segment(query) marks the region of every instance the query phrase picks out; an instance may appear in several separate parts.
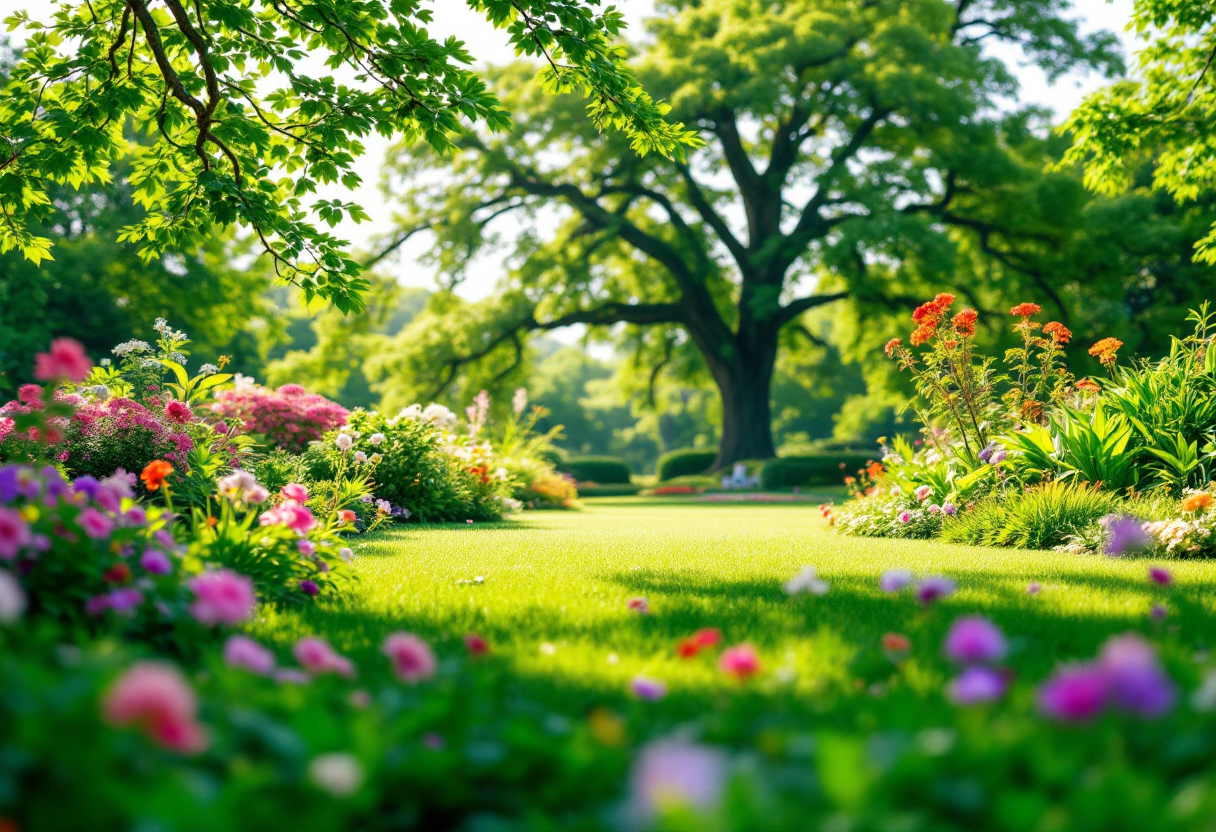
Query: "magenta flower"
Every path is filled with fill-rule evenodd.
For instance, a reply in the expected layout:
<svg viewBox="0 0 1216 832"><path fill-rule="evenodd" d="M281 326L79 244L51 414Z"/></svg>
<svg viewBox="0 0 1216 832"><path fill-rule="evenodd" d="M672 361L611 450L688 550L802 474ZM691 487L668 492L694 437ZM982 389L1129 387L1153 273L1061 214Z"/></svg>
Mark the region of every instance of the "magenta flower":
<svg viewBox="0 0 1216 832"><path fill-rule="evenodd" d="M35 358L35 378L41 381L66 380L76 383L83 381L88 375L92 367L92 363L79 342L69 338L58 338L53 340L49 351L45 353L38 353Z"/></svg>
<svg viewBox="0 0 1216 832"><path fill-rule="evenodd" d="M717 807L726 781L727 771L726 759L719 751L676 739L654 741L644 748L635 762L631 776L631 798L630 813L640 826L648 826L661 811L677 807L709 812Z"/></svg>
<svg viewBox="0 0 1216 832"><path fill-rule="evenodd" d="M236 635L228 639L223 649L223 661L230 667L244 669L260 675L270 675L275 667L275 658L272 652L248 637Z"/></svg>
<svg viewBox="0 0 1216 832"><path fill-rule="evenodd" d="M402 632L396 632L387 637L381 650L390 660L396 674L401 681L411 684L430 679L435 675L437 664L435 657L426 642L414 635Z"/></svg>
<svg viewBox="0 0 1216 832"><path fill-rule="evenodd" d="M320 590L318 585L313 581L305 579L299 582L299 588L304 594L310 597L316 597L319 593Z"/></svg>
<svg viewBox="0 0 1216 832"><path fill-rule="evenodd" d="M316 519L308 508L294 501L289 500L263 513L259 518L259 524L264 526L271 525L284 525L302 536L316 526Z"/></svg>
<svg viewBox="0 0 1216 832"><path fill-rule="evenodd" d="M114 525L113 521L95 508L88 507L81 512L77 519L80 526L87 536L93 539L101 539L106 537L112 532Z"/></svg>
<svg viewBox="0 0 1216 832"><path fill-rule="evenodd" d="M661 699L666 695L667 689L665 684L658 680L641 676L637 676L631 682L631 690L634 696L640 699L648 701L656 701Z"/></svg>
<svg viewBox="0 0 1216 832"><path fill-rule="evenodd" d="M128 669L107 693L103 703L103 713L108 722L117 726L136 725L161 746L180 753L193 754L202 751L207 745L205 734L197 719L197 705L194 693L179 671L168 665L151 662L140 662Z"/></svg>
<svg viewBox="0 0 1216 832"><path fill-rule="evenodd" d="M19 511L12 509L0 508L0 559L11 560L25 547L31 543L31 535L29 527Z"/></svg>
<svg viewBox="0 0 1216 832"><path fill-rule="evenodd" d="M1167 570L1161 567L1154 566L1149 568L1149 577L1152 582L1162 586L1168 586L1172 584L1173 580L1172 574Z"/></svg>
<svg viewBox="0 0 1216 832"><path fill-rule="evenodd" d="M1107 677L1112 704L1118 709L1150 718L1162 716L1173 708L1177 698L1177 692L1173 683L1161 668L1154 648L1141 636L1130 633L1109 639L1100 653L1098 664Z"/></svg>
<svg viewBox="0 0 1216 832"><path fill-rule="evenodd" d="M879 586L882 591L888 593L898 592L911 585L914 579L913 573L905 569L895 569L885 571L879 579Z"/></svg>
<svg viewBox="0 0 1216 832"><path fill-rule="evenodd" d="M1007 687L1006 679L1001 673L988 667L972 666L964 669L959 676L947 685L947 697L956 705L971 705L994 701L1003 697Z"/></svg>
<svg viewBox="0 0 1216 832"><path fill-rule="evenodd" d="M188 404L180 401L170 401L165 407L164 412L167 419L172 422L179 424L185 424L189 422L193 419L193 414Z"/></svg>
<svg viewBox="0 0 1216 832"><path fill-rule="evenodd" d="M761 662L753 647L748 644L742 644L726 649L719 660L719 666L722 672L741 681L749 678L761 672Z"/></svg>
<svg viewBox="0 0 1216 832"><path fill-rule="evenodd" d="M1007 651L1007 644L1002 631L983 616L970 616L956 620L951 627L945 640L944 651L949 660L960 665L990 664L1001 661Z"/></svg>
<svg viewBox="0 0 1216 832"><path fill-rule="evenodd" d="M232 626L248 620L253 614L257 602L252 582L248 577L226 570L217 570L202 574L190 580L187 585L195 595L195 600L190 609L191 615L200 622L209 626L220 624Z"/></svg>
<svg viewBox="0 0 1216 832"><path fill-rule="evenodd" d="M1095 664L1080 664L1061 668L1039 688L1037 697L1040 711L1047 717L1057 721L1075 723L1090 721L1100 714L1108 704L1110 693L1107 674Z"/></svg>
<svg viewBox="0 0 1216 832"><path fill-rule="evenodd" d="M916 598L923 606L928 606L941 599L952 595L957 589L956 582L941 576L931 576L921 580L916 588Z"/></svg>
<svg viewBox="0 0 1216 832"><path fill-rule="evenodd" d="M911 513L905 510L898 515L898 519L900 523L907 524L911 521Z"/></svg>
<svg viewBox="0 0 1216 832"><path fill-rule="evenodd" d="M347 677L352 676L354 671L351 661L334 651L326 641L318 638L301 638L293 648L293 653L299 663L308 671L313 674L334 673Z"/></svg>

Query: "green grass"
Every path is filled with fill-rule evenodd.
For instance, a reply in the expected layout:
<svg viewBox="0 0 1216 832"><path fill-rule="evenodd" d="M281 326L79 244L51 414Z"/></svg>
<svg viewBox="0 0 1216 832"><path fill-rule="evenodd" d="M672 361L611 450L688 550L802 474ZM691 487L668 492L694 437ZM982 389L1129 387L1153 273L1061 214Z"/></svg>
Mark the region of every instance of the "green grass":
<svg viewBox="0 0 1216 832"><path fill-rule="evenodd" d="M267 615L252 634L284 648L302 635L322 635L357 662L364 677L389 672L378 651L385 634L403 628L431 641L447 671L456 672L467 661L461 638L471 631L487 637L494 653L473 671L494 696L521 697L575 717L600 704L634 713L653 731L714 707L751 721L805 714L836 715L859 727L876 718L900 718L891 699L914 703L920 722L948 709L940 693L949 671L938 646L951 620L963 614L986 613L1010 635L1014 654L1009 660L1023 680L1038 682L1060 661L1089 658L1110 634L1132 629L1153 634L1170 666L1187 665L1197 645L1186 641L1207 632L1216 601L1207 589L1216 577L1216 563L1173 562L1175 586L1164 590L1147 581L1148 562L922 542L849 538L826 529L813 506L705 504L626 498L592 501L585 511L532 513L507 524L396 529L360 540L354 571L360 580L339 600ZM748 641L759 650L766 672L743 690L719 673L712 657L681 661L673 650L679 639L702 627L720 627L726 645ZM900 696L872 698L860 687L848 665L859 652L875 650L884 632L906 633L914 642L913 658L899 677ZM907 594L885 595L876 586L881 572L898 567L955 578L960 592L926 612ZM806 565L815 565L832 587L827 596L789 598L780 585ZM630 704L628 681L639 673L666 681L671 693L662 703ZM653 612L643 617L625 609L630 597L647 596ZM1149 620L1151 606L1165 602L1172 613L1164 625ZM1031 580L1044 586L1036 597L1025 592ZM1013 696L1029 697L1030 685L1019 685Z"/></svg>

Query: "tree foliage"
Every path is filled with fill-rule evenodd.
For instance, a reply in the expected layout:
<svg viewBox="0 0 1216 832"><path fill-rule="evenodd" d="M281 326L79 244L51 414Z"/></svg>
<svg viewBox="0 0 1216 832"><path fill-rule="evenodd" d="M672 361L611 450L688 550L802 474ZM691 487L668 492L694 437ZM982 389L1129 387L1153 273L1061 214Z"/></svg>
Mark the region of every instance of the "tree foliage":
<svg viewBox="0 0 1216 832"><path fill-rule="evenodd" d="M522 217L527 229L508 256L512 271L503 289L515 299L478 343L483 353L515 340L521 330L625 323L646 331L636 336L650 366L661 365L682 350L696 350L721 392L724 412L722 463L773 453L768 395L783 331L812 310L841 300L906 298L912 281L957 280L961 238L971 236L993 250L1019 235L1015 222L987 210L995 194L1017 191L1018 179L1033 163L1010 151L1008 134L1024 129L1025 115L1001 116L996 100L1017 96L1013 70L984 51L993 41L1015 45L1053 77L1078 65L1116 71L1120 66L1113 35L1080 36L1060 0L789 0L702 0L663 3L636 64L643 86L672 103L673 117L695 129L706 145L683 158L639 157L618 137L589 130L566 101L546 96L524 65L505 68L494 80L517 121L508 134L469 133L456 138L451 181L434 179L434 157L415 147L398 154L395 188L405 196L400 240L424 228L436 237L433 258L444 274L459 276L475 254L498 243L494 222L506 213Z"/></svg>
<svg viewBox="0 0 1216 832"><path fill-rule="evenodd" d="M469 122L480 121L493 131L509 127L508 114L469 65L473 59L458 39L437 40L426 31L433 14L418 0L58 0L48 24L19 12L8 19L9 28L23 27L28 36L0 103L0 253L16 249L35 263L50 257L51 240L34 227L51 212L54 187L78 188L110 182L114 161L131 151L133 196L146 214L121 230L120 240L137 243L147 260L195 247L217 227L239 225L250 229L273 262L275 275L348 311L360 309L367 284L344 242L320 227L367 216L355 203L314 198L319 186L335 182L352 189L361 181L353 166L368 135L399 136L443 151ZM663 121L664 109L641 90L623 63L624 51L613 43L623 20L611 7L597 14L598 0L468 0L468 5L507 33L519 54L544 57L546 92L582 92L591 125L622 130L635 152L678 155L687 136L681 127ZM147 141L133 149L124 131L131 120Z"/></svg>
<svg viewBox="0 0 1216 832"><path fill-rule="evenodd" d="M1154 185L1181 201L1193 200L1216 188L1216 87L1212 64L1216 56L1216 12L1211 3L1194 0L1136 0L1131 24L1146 44L1138 56L1138 76L1113 85L1089 96L1061 129L1070 132L1075 142L1063 162L1084 164L1086 184L1102 193L1116 194L1132 185L1147 155L1152 159ZM1216 264L1216 224L1198 243L1200 259Z"/></svg>

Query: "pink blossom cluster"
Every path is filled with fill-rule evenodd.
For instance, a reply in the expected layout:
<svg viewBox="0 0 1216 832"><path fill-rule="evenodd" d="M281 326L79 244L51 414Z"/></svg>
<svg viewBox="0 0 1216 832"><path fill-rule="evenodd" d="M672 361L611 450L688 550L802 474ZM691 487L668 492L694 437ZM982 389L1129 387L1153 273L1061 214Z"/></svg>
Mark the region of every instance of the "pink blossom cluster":
<svg viewBox="0 0 1216 832"><path fill-rule="evenodd" d="M139 431L145 431L153 435L158 445L163 446L163 451L159 456L182 468L186 468L186 455L195 446L189 434L177 429L178 420L165 414L159 414L130 399L116 397L103 402L82 404L73 418L73 423L80 428L80 437L86 442L113 442ZM76 454L88 454L87 448L77 448L75 439L69 437L63 444L59 459L66 462Z"/></svg>
<svg viewBox="0 0 1216 832"><path fill-rule="evenodd" d="M291 451L302 452L311 441L319 440L324 433L347 423L348 410L320 395L307 393L300 385L285 385L275 390L258 386L251 386L217 392L215 403L211 406L212 414L232 425L241 425L246 433L262 434L271 445Z"/></svg>
<svg viewBox="0 0 1216 832"><path fill-rule="evenodd" d="M183 754L195 754L207 747L206 735L197 718L197 702L193 691L180 672L171 666L155 662L141 662L128 669L117 681L107 694L103 704L103 712L107 721L116 726L135 726L164 748Z"/></svg>
<svg viewBox="0 0 1216 832"><path fill-rule="evenodd" d="M1151 718L1163 716L1173 708L1177 700L1177 688L1161 666L1155 648L1140 635L1130 633L1108 639L1095 662L1063 666L1038 689L1038 703L1041 713L1054 720L1064 722L1088 722L1109 709Z"/></svg>

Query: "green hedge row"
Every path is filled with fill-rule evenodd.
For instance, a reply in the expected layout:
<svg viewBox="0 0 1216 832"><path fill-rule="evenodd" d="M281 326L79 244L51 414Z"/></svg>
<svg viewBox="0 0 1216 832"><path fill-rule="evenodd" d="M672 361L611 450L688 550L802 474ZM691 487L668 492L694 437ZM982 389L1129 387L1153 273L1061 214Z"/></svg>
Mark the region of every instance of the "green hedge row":
<svg viewBox="0 0 1216 832"><path fill-rule="evenodd" d="M875 454L853 453L829 453L779 458L768 461L761 470L761 486L765 489L785 488L842 484L844 477L854 474L876 458Z"/></svg>
<svg viewBox="0 0 1216 832"><path fill-rule="evenodd" d="M606 456L573 457L565 461L560 470L570 475L579 483L594 483L600 485L627 485L631 483L631 472L628 464L619 458Z"/></svg>
<svg viewBox="0 0 1216 832"><path fill-rule="evenodd" d="M717 451L710 449L695 449L687 448L674 450L662 455L658 461L656 472L658 481L663 482L683 476L701 475L706 473L717 457Z"/></svg>

